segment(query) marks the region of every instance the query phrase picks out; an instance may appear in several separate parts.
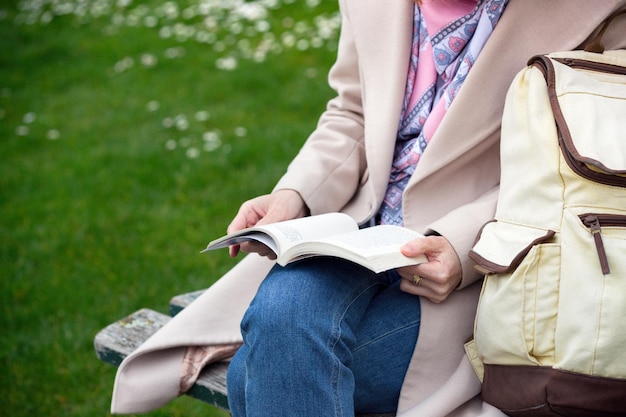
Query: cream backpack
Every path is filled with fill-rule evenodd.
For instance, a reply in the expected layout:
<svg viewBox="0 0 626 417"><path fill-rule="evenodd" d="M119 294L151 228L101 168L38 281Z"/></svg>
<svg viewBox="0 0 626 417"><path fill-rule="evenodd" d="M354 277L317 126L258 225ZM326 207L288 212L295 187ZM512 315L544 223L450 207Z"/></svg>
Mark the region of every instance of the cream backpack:
<svg viewBox="0 0 626 417"><path fill-rule="evenodd" d="M502 165L500 196L495 219L484 226L470 255L486 275L476 316L474 341L468 347L468 352L483 383L483 399L510 415L565 416L626 416L626 51L608 51L601 53L575 51L534 57L516 77L508 93L502 121L501 161Z"/></svg>

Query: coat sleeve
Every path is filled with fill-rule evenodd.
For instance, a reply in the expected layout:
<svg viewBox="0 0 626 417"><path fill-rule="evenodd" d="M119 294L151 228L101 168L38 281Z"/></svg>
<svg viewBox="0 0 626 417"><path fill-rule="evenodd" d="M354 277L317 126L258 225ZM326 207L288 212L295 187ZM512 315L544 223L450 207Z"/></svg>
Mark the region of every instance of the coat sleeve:
<svg viewBox="0 0 626 417"><path fill-rule="evenodd" d="M300 193L313 215L331 211L339 211L352 198L358 187L366 168L364 145L362 96L358 55L348 16L342 6L342 27L338 47L337 59L329 73L329 85L338 94L329 101L314 131L309 137L274 189L293 189Z"/></svg>
<svg viewBox="0 0 626 417"><path fill-rule="evenodd" d="M429 225L428 232L434 232L443 236L450 242L459 256L461 263L463 274L462 280L458 288L462 289L481 279L484 276L474 269L475 262L467 256L474 244L476 233L467 233L468 228L461 225L482 225L493 219L496 210L499 188L498 186L482 196L472 203L464 205L452 211L445 216L437 220Z"/></svg>

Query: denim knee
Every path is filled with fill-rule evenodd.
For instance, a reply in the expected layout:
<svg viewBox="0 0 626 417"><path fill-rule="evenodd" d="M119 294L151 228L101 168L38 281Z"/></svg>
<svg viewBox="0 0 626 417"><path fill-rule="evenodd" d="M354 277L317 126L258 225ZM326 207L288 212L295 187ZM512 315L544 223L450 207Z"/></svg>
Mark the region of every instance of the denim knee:
<svg viewBox="0 0 626 417"><path fill-rule="evenodd" d="M255 331L267 338L281 338L286 336L286 329L290 329L297 325L308 310L303 304L303 295L300 288L295 288L292 284L293 279L287 274L278 272L270 274L263 283L257 294L245 314L241 324L241 329L245 336L251 331Z"/></svg>

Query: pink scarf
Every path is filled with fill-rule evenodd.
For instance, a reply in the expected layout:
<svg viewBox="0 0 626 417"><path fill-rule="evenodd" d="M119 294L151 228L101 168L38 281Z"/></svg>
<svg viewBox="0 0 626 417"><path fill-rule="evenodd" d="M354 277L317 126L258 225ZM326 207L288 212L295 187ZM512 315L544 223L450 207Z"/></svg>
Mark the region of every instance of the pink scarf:
<svg viewBox="0 0 626 417"><path fill-rule="evenodd" d="M380 210L381 223L402 225L402 193L423 153L446 112L462 85L468 73L497 23L505 7L508 0L423 0L421 6L415 5L414 14L413 45L402 113L387 192Z"/></svg>

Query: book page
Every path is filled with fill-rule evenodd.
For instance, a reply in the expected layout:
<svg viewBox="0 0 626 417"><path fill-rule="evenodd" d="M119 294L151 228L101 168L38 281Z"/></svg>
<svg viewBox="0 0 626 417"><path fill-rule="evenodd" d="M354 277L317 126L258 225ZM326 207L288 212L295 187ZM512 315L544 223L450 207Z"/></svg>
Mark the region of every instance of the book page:
<svg viewBox="0 0 626 417"><path fill-rule="evenodd" d="M416 238L424 236L407 228L388 225L380 225L359 230L358 232L346 233L329 237L323 239L319 239L320 242L332 243L333 245L345 247L364 256L374 255L382 251L386 252L386 248L399 248L405 243Z"/></svg>
<svg viewBox="0 0 626 417"><path fill-rule="evenodd" d="M283 262L306 258L306 257L323 255L339 257L352 261L368 268L375 272L379 272L403 266L413 265L427 261L424 256L413 258L404 256L400 250L401 246L411 240L425 236L404 227L388 225L380 225L359 230L302 243L294 247L286 254L289 258L281 261Z"/></svg>
<svg viewBox="0 0 626 417"><path fill-rule="evenodd" d="M312 216L266 225L258 228L268 233L275 240L277 245L281 251L285 251L289 248L301 242L316 240L340 233L344 233L358 230L358 226L354 220L347 215L340 213L331 213L316 216Z"/></svg>
<svg viewBox="0 0 626 417"><path fill-rule="evenodd" d="M342 213L330 213L306 217L245 229L222 237L211 242L204 251L221 248L251 240L255 240L264 243L276 253L283 252L294 245L304 241L318 239L333 234L358 230L358 224L349 216Z"/></svg>
<svg viewBox="0 0 626 417"><path fill-rule="evenodd" d="M387 226L370 227L361 230L357 233L347 233L327 238L321 240L330 242L352 248L361 253L375 253L379 252L381 248L392 246L393 247L398 247L411 240L422 236L422 235L404 227Z"/></svg>

